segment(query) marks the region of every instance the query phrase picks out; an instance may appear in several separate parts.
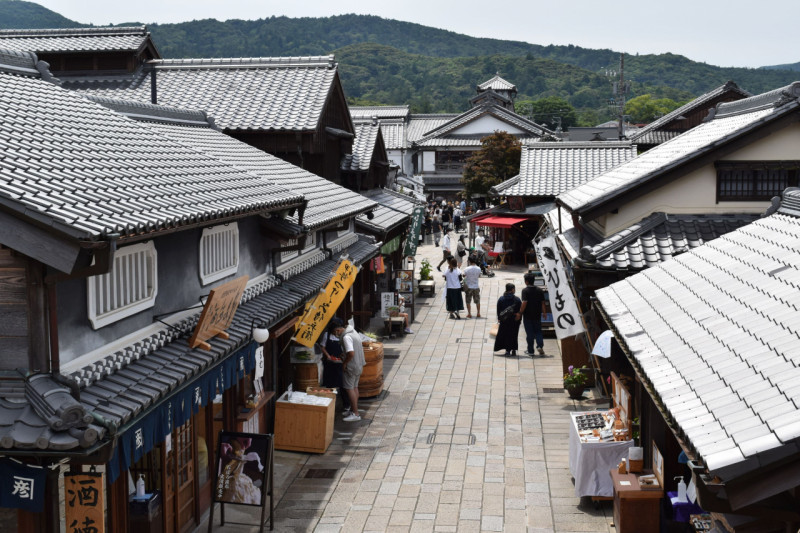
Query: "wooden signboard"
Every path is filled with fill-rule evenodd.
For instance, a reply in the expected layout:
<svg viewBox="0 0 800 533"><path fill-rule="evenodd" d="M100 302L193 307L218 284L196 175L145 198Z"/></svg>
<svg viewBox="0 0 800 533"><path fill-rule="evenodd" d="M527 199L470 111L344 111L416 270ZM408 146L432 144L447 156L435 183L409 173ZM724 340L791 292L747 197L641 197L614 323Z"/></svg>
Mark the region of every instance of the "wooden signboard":
<svg viewBox="0 0 800 533"><path fill-rule="evenodd" d="M189 345L194 348L199 346L206 350L210 350L211 346L206 341L216 335L227 340L229 337L225 330L230 327L236 311L239 305L248 280L248 276L243 276L211 290L195 330L189 341Z"/></svg>
<svg viewBox="0 0 800 533"><path fill-rule="evenodd" d="M511 211L525 211L525 204L523 198L519 196L509 196L507 200L508 200L508 205Z"/></svg>
<svg viewBox="0 0 800 533"><path fill-rule="evenodd" d="M64 473L65 502L65 521L68 531L89 531L99 533L103 533L105 528L104 503L105 499L103 490L104 486L102 473L89 472L91 473Z"/></svg>
<svg viewBox="0 0 800 533"><path fill-rule="evenodd" d="M294 338L296 342L309 348L313 346L324 328L334 315L336 311L344 300L358 273L358 268L346 259L342 259L333 275L324 289L320 291L316 297L307 308L306 312L298 324Z"/></svg>
<svg viewBox="0 0 800 533"><path fill-rule="evenodd" d="M632 406L630 393L620 380L618 376L613 372L611 372L613 396L612 394L614 406L619 408L620 418L627 426L630 419Z"/></svg>

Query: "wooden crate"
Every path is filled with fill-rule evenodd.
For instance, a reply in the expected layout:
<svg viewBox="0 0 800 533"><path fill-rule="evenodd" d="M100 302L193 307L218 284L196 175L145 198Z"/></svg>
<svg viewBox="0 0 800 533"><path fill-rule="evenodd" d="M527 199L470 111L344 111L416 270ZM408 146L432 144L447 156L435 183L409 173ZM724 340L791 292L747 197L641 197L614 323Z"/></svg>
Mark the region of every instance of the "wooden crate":
<svg viewBox="0 0 800 533"><path fill-rule="evenodd" d="M336 388L331 388L321 387L307 387L306 392L307 394L312 395L323 397L331 398L335 402L337 398L338 394Z"/></svg>
<svg viewBox="0 0 800 533"><path fill-rule="evenodd" d="M335 404L333 400L326 406L289 403L284 395L276 403L275 426L275 448L281 450L297 451L315 453L324 453L332 441L334 421Z"/></svg>

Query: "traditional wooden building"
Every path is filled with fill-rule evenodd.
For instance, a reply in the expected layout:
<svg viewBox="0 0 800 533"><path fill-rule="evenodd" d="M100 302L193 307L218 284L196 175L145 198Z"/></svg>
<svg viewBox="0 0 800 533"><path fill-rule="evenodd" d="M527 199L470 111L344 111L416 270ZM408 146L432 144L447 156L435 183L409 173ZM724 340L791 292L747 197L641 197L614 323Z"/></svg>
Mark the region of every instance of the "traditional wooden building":
<svg viewBox="0 0 800 533"><path fill-rule="evenodd" d="M597 291L597 306L636 376L635 397L641 420L641 441L648 456L654 443L664 457L664 478L671 490L673 476L688 476L696 487L697 504L714 517L716 531L786 532L800 528L800 354L798 347L800 316L796 301L800 279L800 188L787 188L762 218L672 259ZM681 452L686 456L685 465L678 459ZM791 128L797 137L797 121Z"/></svg>
<svg viewBox="0 0 800 533"><path fill-rule="evenodd" d="M159 523L165 532L192 529L210 504L216 440L219 429L267 432L270 427L269 393L253 408L245 411L248 396L255 391L253 327L268 327L272 335L263 346L267 365L261 386L272 394L286 388L285 351L303 306L326 283L337 260L345 255L358 266L379 252L376 245L354 233L354 217L375 208L374 202L219 132L202 112L96 98L91 100L59 87L32 53L4 52L0 54L0 132L0 218L0 259L4 267L3 329L0 443L4 455L38 466L63 465L47 471L43 491L35 493L44 512L20 511L16 531L59 531L65 503L57 494L62 470L80 471L93 465L106 476L102 491L107 531L128 531L129 476L144 474L148 492L160 491L163 498ZM209 338L210 350L189 346L188 339L198 321L203 299L215 286L244 276L249 278L226 339Z"/></svg>

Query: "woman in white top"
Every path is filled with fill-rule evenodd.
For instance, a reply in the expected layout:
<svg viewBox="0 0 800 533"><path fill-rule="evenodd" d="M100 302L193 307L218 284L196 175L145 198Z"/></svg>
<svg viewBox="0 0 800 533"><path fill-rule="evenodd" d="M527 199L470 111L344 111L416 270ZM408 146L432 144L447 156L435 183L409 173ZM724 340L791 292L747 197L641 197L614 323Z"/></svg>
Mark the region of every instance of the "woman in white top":
<svg viewBox="0 0 800 533"><path fill-rule="evenodd" d="M444 276L446 283L446 307L450 314L450 318L460 319L459 311L464 309L461 288L461 282L462 272L458 269L456 259L451 257L448 262L449 268L444 272Z"/></svg>

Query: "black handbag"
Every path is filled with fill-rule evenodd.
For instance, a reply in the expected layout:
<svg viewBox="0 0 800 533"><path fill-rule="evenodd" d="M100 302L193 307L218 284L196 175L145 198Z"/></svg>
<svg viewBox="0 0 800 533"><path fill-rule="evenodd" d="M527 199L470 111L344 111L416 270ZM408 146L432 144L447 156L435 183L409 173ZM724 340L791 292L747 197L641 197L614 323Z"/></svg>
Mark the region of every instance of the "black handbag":
<svg viewBox="0 0 800 533"><path fill-rule="evenodd" d="M514 318L515 313L514 309L514 305L510 305L501 310L497 317L500 322L505 322L509 321Z"/></svg>

